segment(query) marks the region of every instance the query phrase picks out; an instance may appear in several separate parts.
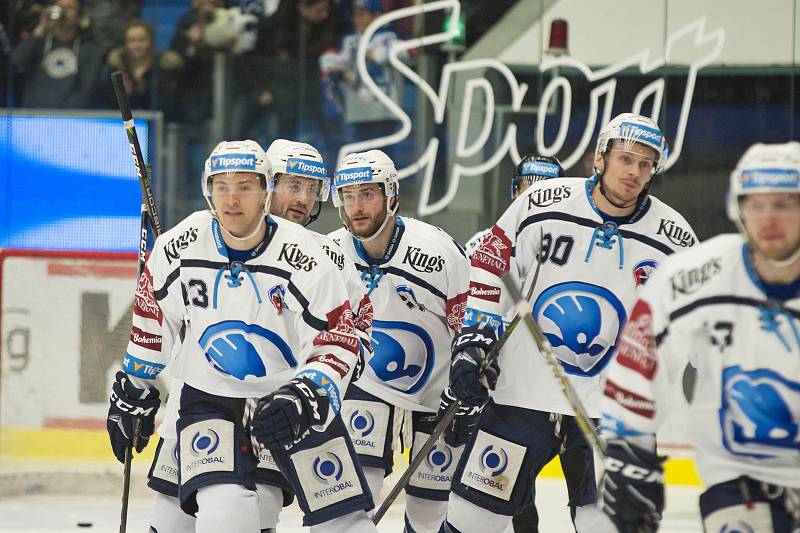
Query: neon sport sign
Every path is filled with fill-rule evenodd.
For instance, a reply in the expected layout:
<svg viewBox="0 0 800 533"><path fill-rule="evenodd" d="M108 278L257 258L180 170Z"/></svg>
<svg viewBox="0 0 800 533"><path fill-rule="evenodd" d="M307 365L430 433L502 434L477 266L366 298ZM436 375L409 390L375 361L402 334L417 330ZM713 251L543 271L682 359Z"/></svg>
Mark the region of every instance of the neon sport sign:
<svg viewBox="0 0 800 533"><path fill-rule="evenodd" d="M389 50L389 63L425 95L433 107L433 117L436 124L443 124L448 92L455 74L476 70L476 75L466 80L456 135L455 151L445 194L439 200L431 201L430 192L440 139L433 137L415 162L397 171L401 179L420 172L422 179L417 214L424 216L441 211L455 198L461 177L482 175L498 165L508 153L516 163L522 160L516 143L517 124L509 124L494 153L480 164L468 165L459 162L477 155L489 139L494 119L495 97L490 83L480 72L489 70L498 73L508 84L511 111L520 111L528 86L519 82L508 67L498 60L490 58L451 62L443 66L438 92L398 57L401 52L450 41L458 30L454 23L447 31L394 43ZM680 156L691 106L698 71L715 60L721 53L725 40L725 31L721 28L706 32L706 18L698 18L667 36L664 57L653 57L650 50L644 49L610 66L593 71L585 64L572 57L543 57L540 67L542 73L553 72L539 99L538 109L545 110L561 101L561 118L555 138L549 144L544 137L545 113L537 113L535 141L539 155L553 156L563 148L569 130L572 111L572 88L569 80L557 73L561 67L580 72L591 86L588 118L578 144L562 161L565 168L573 166L586 151L597 125L603 126L610 120L617 82L615 76L626 69L636 69L642 74L647 74L668 64L679 45L684 50L688 41L697 52L697 57L689 63L686 75L686 84L673 143L665 168L670 168ZM341 148L339 159L349 153L388 146L406 139L411 131L411 119L402 108L380 89L368 73L366 63L367 46L373 35L379 28L396 20L440 10L448 10L455 21L460 16L460 2L456 0L440 0L395 10L382 15L367 28L360 41L357 53L357 67L360 79L368 89L400 122L401 128L388 136L347 144ZM663 77L646 85L635 96L631 111L639 113L646 102L652 100L652 117L657 123L666 84ZM472 102L478 91L482 92L486 104L477 136L468 143Z"/></svg>

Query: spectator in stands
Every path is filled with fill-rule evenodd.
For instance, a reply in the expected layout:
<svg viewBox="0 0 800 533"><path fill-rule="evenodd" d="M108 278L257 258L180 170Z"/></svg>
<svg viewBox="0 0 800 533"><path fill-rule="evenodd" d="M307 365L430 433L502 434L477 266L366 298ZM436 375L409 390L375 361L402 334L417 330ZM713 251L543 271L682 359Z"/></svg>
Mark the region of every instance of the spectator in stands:
<svg viewBox="0 0 800 533"><path fill-rule="evenodd" d="M192 125L204 124L211 116L212 110L213 62L214 49L207 44L204 39L205 28L212 19L214 10L223 6L222 0L192 0L192 9L178 20L171 48L180 55L184 63L184 67L179 78L178 87L180 98L178 111L182 122Z"/></svg>
<svg viewBox="0 0 800 533"><path fill-rule="evenodd" d="M271 26L268 17L263 17L259 22L257 46L252 50L233 57L231 86L232 100L230 126L228 138L253 139L266 146L276 137L280 137L275 129L277 125L277 116L275 112L273 88L276 74L272 70L277 62L271 60L267 52Z"/></svg>
<svg viewBox="0 0 800 533"><path fill-rule="evenodd" d="M282 0L277 10L270 20L271 31L274 41L265 43L268 53L273 59L272 71L274 75L274 107L278 117L278 137L289 138L307 137L296 130L300 122L312 118L328 137L330 124L323 118L321 100L319 58L324 51L336 46L341 34L341 21L337 7L329 0ZM311 139L317 147L322 144L320 139Z"/></svg>
<svg viewBox="0 0 800 533"><path fill-rule="evenodd" d="M0 21L0 106L6 106L8 62L9 56L11 50L10 41L4 25L2 21Z"/></svg>
<svg viewBox="0 0 800 533"><path fill-rule="evenodd" d="M174 117L174 104L177 99L177 77L183 64L181 57L171 49L160 54L155 47L153 27L147 22L134 19L124 31L124 46L112 49L107 57L107 71L101 79L107 80L109 71L122 70L124 83L132 109L163 110L166 120L171 121ZM107 83L107 96L112 107L116 107L116 100L111 84Z"/></svg>
<svg viewBox="0 0 800 533"><path fill-rule="evenodd" d="M102 65L102 54L86 32L80 30L81 13L78 0L56 0L42 11L37 25L29 37L18 44L11 52L11 65L13 73L18 76L21 83L21 104L25 107L78 108L94 107L96 103L96 85Z"/></svg>
<svg viewBox="0 0 800 533"><path fill-rule="evenodd" d="M357 141L386 136L396 129L396 119L389 109L372 94L357 70L357 50L364 32L383 12L382 0L353 0L353 23L354 31L345 35L338 49L328 51L319 59L322 74L323 110L329 119L343 119L352 127ZM366 65L369 76L379 89L397 103L401 104L401 80L398 73L388 63L390 46L399 39L397 34L387 27L382 27L375 32L370 40L366 53ZM402 59L406 56L402 53L398 56Z"/></svg>
<svg viewBox="0 0 800 533"><path fill-rule="evenodd" d="M139 17L143 1L139 0L82 0L83 6L83 13L91 20L92 36L104 55L112 49L123 45L123 37L128 26L131 22Z"/></svg>

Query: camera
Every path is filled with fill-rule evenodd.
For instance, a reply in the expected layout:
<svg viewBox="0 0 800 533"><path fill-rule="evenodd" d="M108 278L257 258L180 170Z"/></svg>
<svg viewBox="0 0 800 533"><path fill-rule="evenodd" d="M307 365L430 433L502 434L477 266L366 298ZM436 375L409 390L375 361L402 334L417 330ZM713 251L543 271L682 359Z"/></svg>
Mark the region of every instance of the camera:
<svg viewBox="0 0 800 533"><path fill-rule="evenodd" d="M49 10L48 16L49 19L55 21L59 20L64 16L63 10L60 6L56 5Z"/></svg>

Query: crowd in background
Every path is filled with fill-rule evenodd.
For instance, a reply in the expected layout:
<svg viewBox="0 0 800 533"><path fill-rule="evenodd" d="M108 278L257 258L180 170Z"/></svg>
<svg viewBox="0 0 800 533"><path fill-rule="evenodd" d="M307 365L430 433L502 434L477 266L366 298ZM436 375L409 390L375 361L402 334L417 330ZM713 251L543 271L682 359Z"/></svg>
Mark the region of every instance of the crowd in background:
<svg viewBox="0 0 800 533"><path fill-rule="evenodd" d="M59 0L43 2L15 0L8 20L0 20L0 46L6 107L32 108L116 108L116 102L109 75L114 70L123 70L125 86L133 109L161 110L167 122L184 124L196 131L211 119L215 52L225 52L227 59L226 137L231 138L254 138L265 144L276 137L299 138L299 127L323 137L314 141L333 145L391 130L390 117L363 86L355 69L356 41L368 24L386 11L414 3L408 0L193 0L176 24L168 50L157 50L153 24L141 19L143 0ZM367 56L368 69L380 87L401 105L400 80L387 74L388 47L394 39L411 36L413 20L407 19L381 29L370 44Z"/></svg>

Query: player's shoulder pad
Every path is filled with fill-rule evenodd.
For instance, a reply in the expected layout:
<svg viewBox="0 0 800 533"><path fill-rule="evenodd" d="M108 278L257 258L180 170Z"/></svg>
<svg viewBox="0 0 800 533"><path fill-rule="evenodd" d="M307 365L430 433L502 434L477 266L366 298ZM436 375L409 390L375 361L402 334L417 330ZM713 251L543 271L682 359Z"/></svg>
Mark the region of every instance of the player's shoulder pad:
<svg viewBox="0 0 800 533"><path fill-rule="evenodd" d="M641 232L663 242L668 246L676 251L695 246L698 242L696 235L689 223L680 213L653 195L650 195L651 204L647 213L634 225L643 227Z"/></svg>
<svg viewBox="0 0 800 533"><path fill-rule="evenodd" d="M196 242L207 232L211 231L211 220L213 220L213 215L207 210L201 210L191 214L167 231L163 233L154 241L153 250L153 254L163 255L169 264L181 257L181 253L188 249Z"/></svg>
<svg viewBox="0 0 800 533"><path fill-rule="evenodd" d="M648 294L657 299L665 299L671 306L678 305L718 292L715 287L717 282L723 279L726 273L737 268L741 261L743 240L738 234L724 234L712 238L690 249L668 256L656 269L654 274L645 287L643 294ZM731 279L727 278L723 283L729 283Z"/></svg>
<svg viewBox="0 0 800 533"><path fill-rule="evenodd" d="M327 237L331 239L334 243L343 248L347 243L352 241L352 236L346 228L342 227L327 234Z"/></svg>
<svg viewBox="0 0 800 533"><path fill-rule="evenodd" d="M308 230L314 237L319 245L341 272L344 269L346 261L345 255L341 248L333 239L328 236L314 231Z"/></svg>
<svg viewBox="0 0 800 533"><path fill-rule="evenodd" d="M579 197L585 193L586 178L555 178L535 182L521 195L512 204L516 209L525 212L558 208L562 202Z"/></svg>
<svg viewBox="0 0 800 533"><path fill-rule="evenodd" d="M409 217L403 217L402 219L406 227L406 235L403 237L405 242L421 248L436 251L451 258L454 256L466 257L463 247L454 240L446 231L441 228L425 222Z"/></svg>
<svg viewBox="0 0 800 533"><path fill-rule="evenodd" d="M322 248L313 233L301 225L282 218L270 216L270 222L275 224L277 228L269 246L278 246L277 266L282 267L288 264L290 272L307 272L336 267Z"/></svg>

